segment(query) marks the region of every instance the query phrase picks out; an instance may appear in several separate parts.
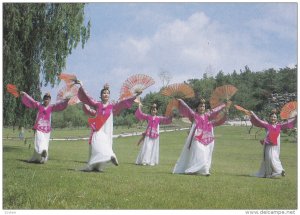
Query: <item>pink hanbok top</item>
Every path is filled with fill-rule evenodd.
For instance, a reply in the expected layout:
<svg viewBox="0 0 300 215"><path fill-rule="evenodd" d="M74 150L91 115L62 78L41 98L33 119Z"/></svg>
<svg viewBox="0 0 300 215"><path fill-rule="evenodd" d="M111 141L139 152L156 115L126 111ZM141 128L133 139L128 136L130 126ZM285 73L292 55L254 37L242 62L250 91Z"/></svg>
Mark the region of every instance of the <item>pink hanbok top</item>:
<svg viewBox="0 0 300 215"><path fill-rule="evenodd" d="M170 124L172 121L172 117L154 116L147 114L143 113L139 107L136 111L135 114L136 118L139 120L147 120L148 124L148 125L145 132L144 131L145 136L155 139L159 137L158 125L161 124Z"/></svg>
<svg viewBox="0 0 300 215"><path fill-rule="evenodd" d="M44 133L48 133L52 130L51 125L51 113L61 111L67 108L69 99L59 102L55 104L51 104L46 107L41 103L37 101L36 101L31 97L27 94L25 92L22 98L22 102L26 107L34 109L38 109L38 112L35 123L33 128L36 130L44 132Z"/></svg>
<svg viewBox="0 0 300 215"><path fill-rule="evenodd" d="M295 118L288 119L286 122L278 123L277 123L274 125L271 124L258 118L258 117L255 113L251 112L252 114L250 120L254 126L265 128L267 132L267 134L264 140L263 139L263 144L272 145L277 145L278 143L277 141L279 136L282 129L289 129L294 127L294 124L296 120L296 116Z"/></svg>
<svg viewBox="0 0 300 215"><path fill-rule="evenodd" d="M196 125L195 127L194 138L201 143L205 145L207 145L213 142L214 138L213 133L213 126L215 126L220 125L224 123L226 118L224 116L221 120L217 121L216 120L217 114L224 109L226 105L224 104L221 105L215 108L210 111L203 114L199 114L191 109L184 101L180 99L179 102L179 110L180 114L184 116L189 118L192 122L194 121Z"/></svg>
<svg viewBox="0 0 300 215"><path fill-rule="evenodd" d="M103 124L104 124L111 114L117 115L124 109L130 108L134 102L136 98L136 96L131 97L129 98L113 104L109 104L105 107L102 102L94 100L92 97L88 96L87 92L82 88L84 87L80 87L78 91L78 99L84 103L83 108L83 110L86 114L90 116L101 117L103 118ZM91 137L93 132L97 131L95 124L91 123L90 122L90 126L92 130L91 135Z"/></svg>

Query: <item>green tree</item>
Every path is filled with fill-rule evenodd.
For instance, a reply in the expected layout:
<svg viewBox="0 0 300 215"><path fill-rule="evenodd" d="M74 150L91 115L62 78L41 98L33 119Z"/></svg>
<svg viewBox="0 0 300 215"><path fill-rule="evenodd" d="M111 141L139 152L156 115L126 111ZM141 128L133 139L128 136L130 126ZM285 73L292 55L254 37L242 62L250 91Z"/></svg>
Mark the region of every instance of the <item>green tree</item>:
<svg viewBox="0 0 300 215"><path fill-rule="evenodd" d="M34 99L41 100L41 87L50 84L52 87L59 82L57 77L66 66L66 58L78 44L81 42L83 48L90 35L90 20L85 24L84 17L84 8L85 4L79 3L3 3L3 90L4 94L3 107L3 121L4 125L26 124L32 124L34 118L35 111L26 110L18 98L17 100L6 92L5 88L8 83L15 84L21 90L26 92L31 95Z"/></svg>

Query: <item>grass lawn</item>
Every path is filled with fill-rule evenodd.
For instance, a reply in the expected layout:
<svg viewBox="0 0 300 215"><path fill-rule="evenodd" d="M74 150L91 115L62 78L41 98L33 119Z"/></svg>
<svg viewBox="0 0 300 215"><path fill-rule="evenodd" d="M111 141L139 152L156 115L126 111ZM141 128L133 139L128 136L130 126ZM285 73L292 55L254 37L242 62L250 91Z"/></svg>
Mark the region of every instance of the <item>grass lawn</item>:
<svg viewBox="0 0 300 215"><path fill-rule="evenodd" d="M181 131L162 133L160 139L160 164L154 167L146 166L138 166L134 164L139 148L136 143L140 137L127 137L114 139L114 150L118 158L120 165L116 167L110 164L103 173L76 171L85 165L88 157L88 141L50 141L49 160L46 165L32 164L25 162L33 153L24 142L17 139L11 140L3 140L3 209L244 209L297 209L297 144L284 134L281 139L281 160L286 172L286 177L274 179L255 178L248 175L258 171L262 157L262 147L257 140L263 137L264 132L260 132L257 139L254 138L255 128L250 135L245 127L220 126L215 129L216 141L213 157L211 177L171 174L173 167L180 154L188 131ZM89 136L89 130L75 130L69 131L70 136ZM52 136L63 136L65 131L55 131ZM10 132L4 129L3 136Z"/></svg>

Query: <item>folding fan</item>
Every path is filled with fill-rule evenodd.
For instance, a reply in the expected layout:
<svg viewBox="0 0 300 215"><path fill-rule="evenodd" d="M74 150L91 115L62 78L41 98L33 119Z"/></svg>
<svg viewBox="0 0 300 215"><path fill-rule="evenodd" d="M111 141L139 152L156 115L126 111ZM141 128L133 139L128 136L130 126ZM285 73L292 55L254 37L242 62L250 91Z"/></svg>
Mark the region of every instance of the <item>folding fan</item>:
<svg viewBox="0 0 300 215"><path fill-rule="evenodd" d="M177 99L173 99L171 100L170 100L166 108L165 116L171 116L173 112L174 109L178 109L179 107L179 101Z"/></svg>
<svg viewBox="0 0 300 215"><path fill-rule="evenodd" d="M15 98L19 97L20 93L19 95L19 91L15 85L11 84L7 84L6 87L7 91L15 97L17 97Z"/></svg>
<svg viewBox="0 0 300 215"><path fill-rule="evenodd" d="M70 88L71 87L75 84L73 83L77 81L77 77L74 75L73 74L61 73L58 77L62 80L64 80L67 86L68 87Z"/></svg>
<svg viewBox="0 0 300 215"><path fill-rule="evenodd" d="M297 114L297 101L291 101L293 102L289 102L285 104L282 108L280 113L280 117L283 119L288 119L296 116Z"/></svg>
<svg viewBox="0 0 300 215"><path fill-rule="evenodd" d="M218 106L224 102L225 100L229 99L237 92L237 88L235 86L231 85L225 85L218 87L214 90L212 95L210 99L210 104L211 108L214 108Z"/></svg>
<svg viewBox="0 0 300 215"><path fill-rule="evenodd" d="M78 86L74 85L72 87L66 86L59 90L59 92L58 92L56 100L59 101L61 101L69 97L71 97L71 98L68 103L69 105L73 105L77 103L79 103L79 98L78 100L77 94L79 89Z"/></svg>
<svg viewBox="0 0 300 215"><path fill-rule="evenodd" d="M124 99L132 96L136 93L140 91L142 91L154 84L155 82L153 78L147 75L141 74L131 75L128 79L126 79L121 88L120 92L120 96L119 100L123 100Z"/></svg>
<svg viewBox="0 0 300 215"><path fill-rule="evenodd" d="M240 111L244 112L246 115L250 116L251 115L250 111L238 105L234 105L235 108Z"/></svg>
<svg viewBox="0 0 300 215"><path fill-rule="evenodd" d="M181 83L177 83L169 85L161 91L161 94L165 96L169 96L175 98L191 98L195 96L194 90L187 84Z"/></svg>

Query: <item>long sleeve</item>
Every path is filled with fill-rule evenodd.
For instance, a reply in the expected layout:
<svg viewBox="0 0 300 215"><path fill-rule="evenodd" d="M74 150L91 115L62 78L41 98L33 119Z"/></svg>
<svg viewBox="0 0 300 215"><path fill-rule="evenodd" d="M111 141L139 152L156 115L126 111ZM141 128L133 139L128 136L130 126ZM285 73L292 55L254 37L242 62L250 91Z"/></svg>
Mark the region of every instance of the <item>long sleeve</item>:
<svg viewBox="0 0 300 215"><path fill-rule="evenodd" d="M123 109L127 109L131 107L133 105L134 101L136 98L136 96L132 96L134 97L131 97L127 99L125 99L119 102L114 104L113 109L113 114L118 115Z"/></svg>
<svg viewBox="0 0 300 215"><path fill-rule="evenodd" d="M163 124L170 124L172 121L172 117L171 116L169 117L160 116L159 119L160 117L160 123Z"/></svg>
<svg viewBox="0 0 300 215"><path fill-rule="evenodd" d="M253 125L258 127L267 128L268 124L267 122L260 119L258 117L255 113L251 111L251 115L250 120Z"/></svg>
<svg viewBox="0 0 300 215"><path fill-rule="evenodd" d="M185 116L183 117L188 117L191 122L193 121L195 113L182 99L177 100L179 101L179 111L180 115Z"/></svg>
<svg viewBox="0 0 300 215"><path fill-rule="evenodd" d="M66 99L62 101L54 104L52 106L52 111L56 112L61 111L67 108L68 104L68 103L70 99Z"/></svg>
<svg viewBox="0 0 300 215"><path fill-rule="evenodd" d="M219 112L223 110L224 109L226 105L224 104L222 104L213 109L208 113L209 115L209 119L211 120L215 119Z"/></svg>
<svg viewBox="0 0 300 215"><path fill-rule="evenodd" d="M22 97L22 102L26 107L31 108L33 109L38 108L38 107L40 103L36 101L30 96L26 93L24 93Z"/></svg>
<svg viewBox="0 0 300 215"><path fill-rule="evenodd" d="M214 127L219 126L225 123L227 119L227 115L225 112L222 117L219 119L214 120L213 119L212 124Z"/></svg>
<svg viewBox="0 0 300 215"><path fill-rule="evenodd" d="M289 129L293 128L295 123L297 119L297 117L295 117L290 119L289 119L285 122L280 123L281 127L281 129Z"/></svg>
<svg viewBox="0 0 300 215"><path fill-rule="evenodd" d="M91 116L96 116L96 110L94 110L89 106L85 104L83 104L82 108L85 114Z"/></svg>
<svg viewBox="0 0 300 215"><path fill-rule="evenodd" d="M88 96L87 92L84 90L82 86L81 86L78 91L78 95L77 95L80 101L83 102L83 103L93 107L96 107L97 105L97 101L92 98L93 97Z"/></svg>
<svg viewBox="0 0 300 215"><path fill-rule="evenodd" d="M138 107L135 113L135 117L139 120L147 120L148 119L148 115L142 112L141 108L139 107Z"/></svg>

